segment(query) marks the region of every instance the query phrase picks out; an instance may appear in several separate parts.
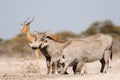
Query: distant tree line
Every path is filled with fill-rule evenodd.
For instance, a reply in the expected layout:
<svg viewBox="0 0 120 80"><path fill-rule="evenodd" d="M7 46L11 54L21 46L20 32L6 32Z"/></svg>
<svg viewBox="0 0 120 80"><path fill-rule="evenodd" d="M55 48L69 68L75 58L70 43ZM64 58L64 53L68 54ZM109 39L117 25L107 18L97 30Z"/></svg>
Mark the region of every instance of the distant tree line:
<svg viewBox="0 0 120 80"><path fill-rule="evenodd" d="M94 23L90 25L90 27L84 31L82 33L78 34L68 31L62 31L54 34L58 36L60 41L65 41L70 38L80 38L92 35L99 33L109 34L113 36L114 40L114 50L113 50L115 53L120 52L119 48L120 46L120 26L115 25L112 21L108 20L104 21L100 21L94 22ZM34 56L34 51L29 47L28 42L24 34L18 34L17 36L13 38L8 40L3 40L5 39L0 38L0 54L1 56L4 55L11 57L14 56L23 57L30 56Z"/></svg>

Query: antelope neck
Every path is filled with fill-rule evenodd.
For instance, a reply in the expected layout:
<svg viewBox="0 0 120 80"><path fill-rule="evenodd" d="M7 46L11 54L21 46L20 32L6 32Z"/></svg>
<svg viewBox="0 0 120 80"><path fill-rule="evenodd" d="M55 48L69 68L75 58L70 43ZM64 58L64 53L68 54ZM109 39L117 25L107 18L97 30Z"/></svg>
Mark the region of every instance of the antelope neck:
<svg viewBox="0 0 120 80"><path fill-rule="evenodd" d="M31 30L27 31L27 35L26 33L28 41L32 42L36 39L35 38L30 31Z"/></svg>

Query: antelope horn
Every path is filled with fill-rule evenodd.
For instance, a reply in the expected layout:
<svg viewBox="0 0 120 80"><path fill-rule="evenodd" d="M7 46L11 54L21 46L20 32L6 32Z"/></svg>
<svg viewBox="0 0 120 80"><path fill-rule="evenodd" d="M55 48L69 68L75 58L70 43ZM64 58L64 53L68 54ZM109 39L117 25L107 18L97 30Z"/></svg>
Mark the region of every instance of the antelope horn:
<svg viewBox="0 0 120 80"><path fill-rule="evenodd" d="M27 23L27 24L31 24L29 23L33 22L34 18L33 16L32 20Z"/></svg>
<svg viewBox="0 0 120 80"><path fill-rule="evenodd" d="M23 22L26 23L29 19L30 17L29 17Z"/></svg>

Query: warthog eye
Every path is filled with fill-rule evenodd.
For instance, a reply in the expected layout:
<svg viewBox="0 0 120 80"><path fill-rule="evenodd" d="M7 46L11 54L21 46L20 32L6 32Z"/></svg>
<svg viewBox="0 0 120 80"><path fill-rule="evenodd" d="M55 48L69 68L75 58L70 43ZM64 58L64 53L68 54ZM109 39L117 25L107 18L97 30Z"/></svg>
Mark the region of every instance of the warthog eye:
<svg viewBox="0 0 120 80"><path fill-rule="evenodd" d="M47 42L47 40L44 41Z"/></svg>

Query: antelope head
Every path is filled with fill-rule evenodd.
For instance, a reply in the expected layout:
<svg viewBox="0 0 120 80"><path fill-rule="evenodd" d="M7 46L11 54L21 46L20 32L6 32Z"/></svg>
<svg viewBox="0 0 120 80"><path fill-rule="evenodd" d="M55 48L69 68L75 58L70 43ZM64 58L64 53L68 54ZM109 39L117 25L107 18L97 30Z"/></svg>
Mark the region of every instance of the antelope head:
<svg viewBox="0 0 120 80"><path fill-rule="evenodd" d="M26 32L30 30L30 25L33 20L34 20L34 16L31 21L27 22L29 18L26 19L22 25L23 26L21 30L21 32Z"/></svg>

